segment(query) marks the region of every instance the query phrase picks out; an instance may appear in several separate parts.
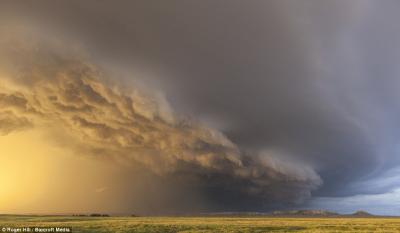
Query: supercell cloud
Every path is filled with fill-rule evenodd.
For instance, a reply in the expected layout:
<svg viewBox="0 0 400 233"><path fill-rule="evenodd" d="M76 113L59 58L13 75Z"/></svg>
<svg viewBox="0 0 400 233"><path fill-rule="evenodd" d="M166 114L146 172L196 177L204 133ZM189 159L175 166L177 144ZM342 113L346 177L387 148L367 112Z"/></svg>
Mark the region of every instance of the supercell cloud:
<svg viewBox="0 0 400 233"><path fill-rule="evenodd" d="M243 151L220 132L203 125L193 119L181 117L174 114L163 98L144 93L133 86L122 89L95 66L74 57L69 57L54 46L22 42L19 38L3 43L2 53L4 57L0 91L1 121L1 133L7 134L13 131L39 127L51 130L55 127L63 133L64 146L71 148L77 155L89 155L95 158L104 158L136 167L145 167L159 176L164 176L170 179L177 179L197 187L208 197L210 203L215 202L227 209L244 208L252 209L255 205L270 208L275 202L292 203L300 202L311 196L311 192L321 184L320 178L311 167L284 163L265 154L254 154ZM56 139L62 135L54 135Z"/></svg>
<svg viewBox="0 0 400 233"><path fill-rule="evenodd" d="M1 30L3 40L0 57L0 134L6 137L14 133L39 128L48 130L55 143L61 144L79 156L110 160L134 170L146 171L154 174L148 183L176 182L174 187L162 186L158 191L181 197L197 193L208 211L253 210L263 211L277 208L322 207L321 200L342 200L343 210L349 211L353 208L345 201L355 200L366 203L376 195L379 200L397 196L390 194L398 190L399 152L399 71L398 67L400 32L397 1L339 0L324 2L315 0L291 1L201 1L122 1L65 1L55 4L51 1L3 1L0 8ZM191 212L190 205L180 208L178 198L171 206ZM123 184L134 187L136 183L128 176ZM151 73L156 75L143 75L143 70ZM78 55L82 50L90 56Z"/></svg>

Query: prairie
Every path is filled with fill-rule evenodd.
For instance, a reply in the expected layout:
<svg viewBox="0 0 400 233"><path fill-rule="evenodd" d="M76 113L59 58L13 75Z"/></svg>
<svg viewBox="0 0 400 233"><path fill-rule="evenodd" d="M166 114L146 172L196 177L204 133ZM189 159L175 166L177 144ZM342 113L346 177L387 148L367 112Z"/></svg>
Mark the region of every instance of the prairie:
<svg viewBox="0 0 400 233"><path fill-rule="evenodd" d="M2 215L0 218L0 232L6 232L4 228L11 227L71 227L73 232L100 232L104 233L113 232L123 233L128 232L138 232L143 233L147 232L174 233L209 233L213 232L232 233L289 232L309 233L326 232L383 232L387 233L394 232L400 232L400 218L308 218L286 217L288 218L276 217L80 217L58 216L20 216Z"/></svg>

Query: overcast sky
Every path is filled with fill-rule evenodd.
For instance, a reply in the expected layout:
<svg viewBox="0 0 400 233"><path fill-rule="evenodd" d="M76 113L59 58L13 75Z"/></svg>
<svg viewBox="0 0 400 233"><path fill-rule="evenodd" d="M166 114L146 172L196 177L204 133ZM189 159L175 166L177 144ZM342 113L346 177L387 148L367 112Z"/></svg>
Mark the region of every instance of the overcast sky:
<svg viewBox="0 0 400 233"><path fill-rule="evenodd" d="M39 31L42 38L59 38L66 47L79 46L90 58L90 62L114 74L106 79L121 82L135 83L137 90L143 85L148 92L162 96L162 101L176 116L187 117L198 123L192 127L194 132L201 126L223 135L216 139L192 138L196 145L183 152L195 155L205 152L222 159L217 164L224 168L209 171L202 164L179 165L168 180L175 180L181 173L194 175L197 183L189 185L187 180L173 184L181 187L185 195L192 188L209 207L195 210L244 210L267 211L276 208L326 208L341 212L350 212L361 209L381 214L400 214L395 204L399 202L400 140L399 68L400 56L400 1L340 0L325 1L313 0L274 0L266 1L212 0L190 1L180 0L158 1L154 0L132 1L0 1L1 36L16 28ZM164 117L165 123L143 123L162 132L175 126ZM247 171L271 170L256 176L236 177L237 170ZM39 84L27 84L30 95L38 95ZM231 152L239 161L237 167L231 164ZM191 211L189 200L182 211ZM44 59L34 52L36 60ZM107 188L101 187L99 192L107 192ZM51 55L52 60L62 55ZM57 61L57 67L65 68Z"/></svg>

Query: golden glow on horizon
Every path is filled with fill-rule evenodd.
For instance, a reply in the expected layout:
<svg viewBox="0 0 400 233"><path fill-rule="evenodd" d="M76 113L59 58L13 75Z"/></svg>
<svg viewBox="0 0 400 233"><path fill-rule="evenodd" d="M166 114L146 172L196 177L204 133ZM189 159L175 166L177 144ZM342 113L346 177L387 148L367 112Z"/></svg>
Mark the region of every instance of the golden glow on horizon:
<svg viewBox="0 0 400 233"><path fill-rule="evenodd" d="M54 153L54 148L50 147L40 140L40 137L37 132L32 131L19 132L15 132L5 136L0 136L0 187L0 210L11 209L18 205L28 204L40 196L48 181L48 175L51 169L51 165L49 163L48 157Z"/></svg>
<svg viewBox="0 0 400 233"><path fill-rule="evenodd" d="M97 211L102 211L113 203L109 204L104 202L104 199L109 199L111 185L115 176L118 172L113 165L103 161L91 159L87 157L77 156L73 154L67 149L59 147L46 136L46 130L31 129L12 133L0 136L0 213L20 214L27 213L67 213Z"/></svg>

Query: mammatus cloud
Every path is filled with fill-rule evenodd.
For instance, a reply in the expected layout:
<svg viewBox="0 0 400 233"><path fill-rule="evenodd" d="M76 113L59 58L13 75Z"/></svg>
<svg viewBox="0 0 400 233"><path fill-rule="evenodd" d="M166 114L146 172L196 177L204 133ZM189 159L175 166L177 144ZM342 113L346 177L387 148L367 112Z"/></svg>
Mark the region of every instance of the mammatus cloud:
<svg viewBox="0 0 400 233"><path fill-rule="evenodd" d="M0 132L5 135L15 130L22 130L32 127L38 127L61 132L64 139L63 145L81 155L89 155L95 158L109 158L131 167L145 167L157 175L181 180L192 185L200 187L211 202L223 200L230 204L229 208L240 208L245 202L266 208L275 203L297 203L310 196L310 192L318 187L322 181L311 167L283 162L269 155L245 152L220 132L205 126L193 119L176 115L168 105L167 101L158 95L146 93L133 86L121 88L105 72L81 59L42 45L20 44L16 47L14 42L3 47L3 55L7 56L8 61L3 64L0 81Z"/></svg>

